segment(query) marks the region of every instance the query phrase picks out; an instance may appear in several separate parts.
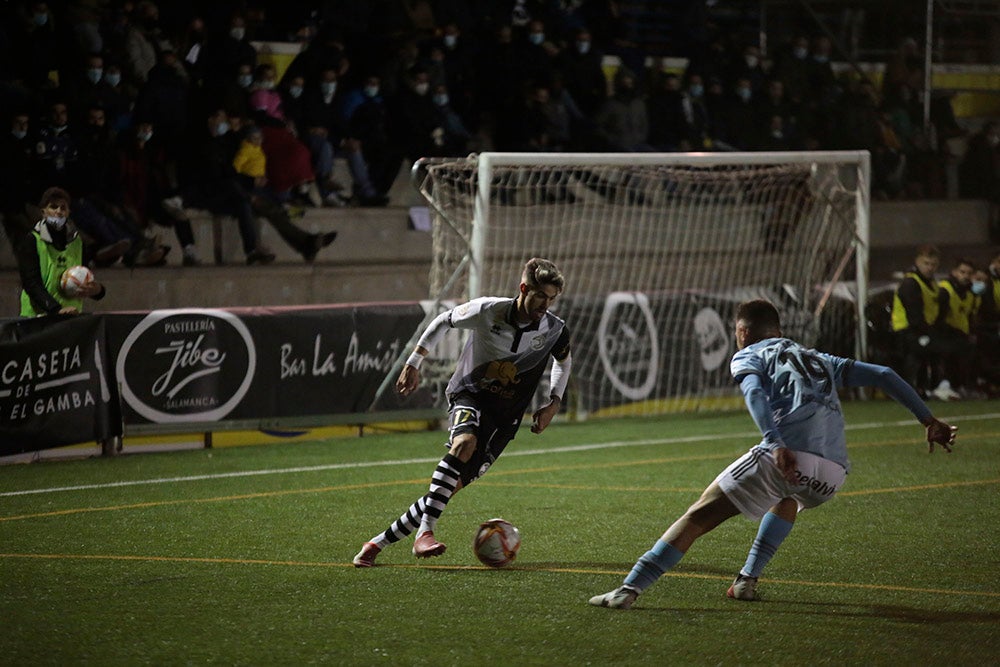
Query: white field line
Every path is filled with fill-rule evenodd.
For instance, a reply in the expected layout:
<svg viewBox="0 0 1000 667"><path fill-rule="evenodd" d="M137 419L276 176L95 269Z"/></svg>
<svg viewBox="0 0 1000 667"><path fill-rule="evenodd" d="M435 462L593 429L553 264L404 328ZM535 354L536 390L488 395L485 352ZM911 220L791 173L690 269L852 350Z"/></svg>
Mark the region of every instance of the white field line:
<svg viewBox="0 0 1000 667"><path fill-rule="evenodd" d="M0 497L16 496L158 484L165 484L255 476L391 466L437 463L441 457L343 463L210 474L122 481L94 484L54 487L4 492L0 492ZM745 431L733 433L595 443L543 449L515 450L503 453L505 457L546 455L559 453L641 446L688 443L741 438L751 439L759 435L754 432ZM862 430L895 426L916 425L912 419L847 425L847 430ZM1000 412L986 414L948 417L948 422L975 421L1000 419Z"/></svg>

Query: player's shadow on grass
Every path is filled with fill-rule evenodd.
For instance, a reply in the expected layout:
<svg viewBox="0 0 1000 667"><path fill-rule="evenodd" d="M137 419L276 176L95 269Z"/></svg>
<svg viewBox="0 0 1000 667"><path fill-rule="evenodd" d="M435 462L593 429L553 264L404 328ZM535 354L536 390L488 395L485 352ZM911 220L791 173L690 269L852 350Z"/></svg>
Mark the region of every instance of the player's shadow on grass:
<svg viewBox="0 0 1000 667"><path fill-rule="evenodd" d="M788 613L796 616L807 615L859 618L888 619L900 622L917 624L974 623L983 623L1000 624L1000 613L984 611L980 612L946 611L878 604L839 602L811 602L800 600L784 599L768 595L758 602L750 603L755 605L769 603L768 613ZM774 609L773 604L795 605L796 609L784 611Z"/></svg>

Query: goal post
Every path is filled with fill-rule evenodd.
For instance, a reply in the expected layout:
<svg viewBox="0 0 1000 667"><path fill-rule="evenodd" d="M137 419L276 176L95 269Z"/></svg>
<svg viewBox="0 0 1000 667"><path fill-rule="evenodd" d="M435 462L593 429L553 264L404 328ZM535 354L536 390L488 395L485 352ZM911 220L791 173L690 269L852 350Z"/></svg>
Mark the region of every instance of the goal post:
<svg viewBox="0 0 1000 667"><path fill-rule="evenodd" d="M484 153L466 158L420 160L413 168L414 180L432 210L433 257L430 298L454 303L478 296L514 294L524 262L535 255L550 258L564 271L568 285L553 310L568 322L574 343L573 406L582 415L661 413L665 411L707 409L736 403L727 365L734 350L731 322L734 304L749 298L768 298L780 308L786 334L830 352L866 358L865 298L868 281L870 163L867 151L767 153Z"/></svg>

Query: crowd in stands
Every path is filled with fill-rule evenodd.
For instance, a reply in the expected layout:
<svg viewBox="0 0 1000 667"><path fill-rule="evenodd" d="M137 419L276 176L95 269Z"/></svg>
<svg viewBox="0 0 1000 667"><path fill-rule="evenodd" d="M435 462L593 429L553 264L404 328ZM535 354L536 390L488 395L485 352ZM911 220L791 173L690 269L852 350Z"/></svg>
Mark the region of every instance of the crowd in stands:
<svg viewBox="0 0 1000 667"><path fill-rule="evenodd" d="M465 155L483 149L512 151L871 150L876 197L944 197L944 139L961 133L945 96L934 100L930 135L922 122L922 59L910 39L888 64L880 87L860 76L837 77L831 65L833 47L827 36L788 35L766 59L754 44L738 44L732 35L717 34L677 72L665 58L647 67L647 56L629 44L614 2L530 0L395 0L317 3L152 1L66 2L8 2L0 11L0 108L10 111L0 147L0 209L9 238L16 239L37 220L30 207L47 187L61 187L74 197L74 220L88 239L97 263L162 264L167 247L155 229L172 226L187 264L199 262L186 210L193 208L237 218L248 263L267 263L275 255L260 245L254 221L263 217L309 262L332 238L305 234L293 221L301 206L383 206L404 159ZM998 133L994 124L977 135L964 166L963 195L997 197ZM303 46L282 74L254 46L255 42L298 42ZM345 160L351 183L334 180L335 160ZM615 54L621 64L608 81L604 56Z"/></svg>

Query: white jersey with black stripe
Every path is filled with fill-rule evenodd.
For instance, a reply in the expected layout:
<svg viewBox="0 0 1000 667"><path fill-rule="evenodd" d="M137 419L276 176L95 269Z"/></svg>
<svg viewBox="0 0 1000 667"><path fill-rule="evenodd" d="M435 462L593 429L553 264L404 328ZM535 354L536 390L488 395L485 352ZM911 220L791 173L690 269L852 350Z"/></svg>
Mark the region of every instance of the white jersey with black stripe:
<svg viewBox="0 0 1000 667"><path fill-rule="evenodd" d="M447 389L447 394L470 393L476 395L482 405L490 405L506 414L516 415L523 412L530 403L550 356L563 361L570 353L569 333L564 321L548 311L541 320L524 325L516 321L516 299L500 297L481 297L455 307L448 313L448 325L454 328L472 330Z"/></svg>

